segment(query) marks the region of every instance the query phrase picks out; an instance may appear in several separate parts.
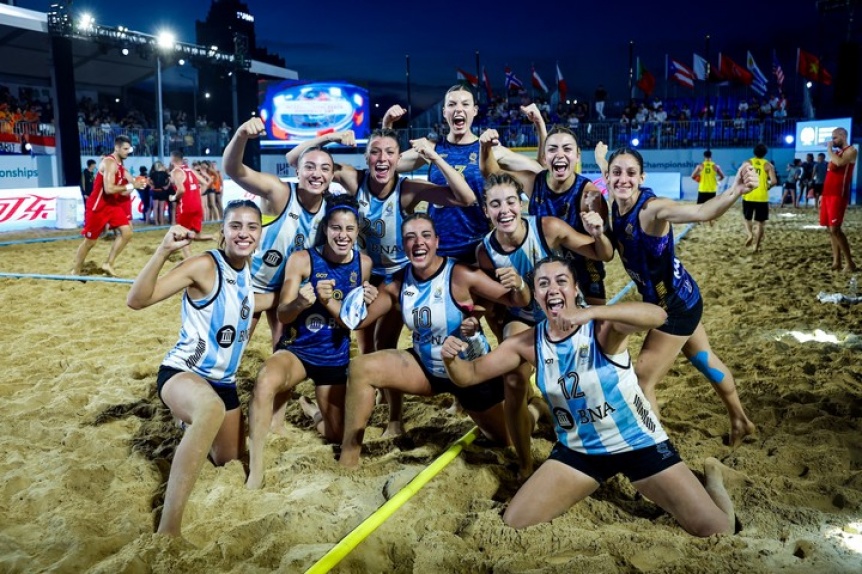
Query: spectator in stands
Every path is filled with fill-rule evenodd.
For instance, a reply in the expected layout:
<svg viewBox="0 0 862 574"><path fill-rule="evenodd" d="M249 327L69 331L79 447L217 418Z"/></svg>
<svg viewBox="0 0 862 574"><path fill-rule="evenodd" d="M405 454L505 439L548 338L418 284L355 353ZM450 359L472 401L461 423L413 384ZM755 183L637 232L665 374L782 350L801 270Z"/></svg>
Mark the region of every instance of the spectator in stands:
<svg viewBox="0 0 862 574"><path fill-rule="evenodd" d="M96 160L91 159L87 161L86 168L82 171L81 188L83 198L85 203L92 192L95 178L96 168Z"/></svg>

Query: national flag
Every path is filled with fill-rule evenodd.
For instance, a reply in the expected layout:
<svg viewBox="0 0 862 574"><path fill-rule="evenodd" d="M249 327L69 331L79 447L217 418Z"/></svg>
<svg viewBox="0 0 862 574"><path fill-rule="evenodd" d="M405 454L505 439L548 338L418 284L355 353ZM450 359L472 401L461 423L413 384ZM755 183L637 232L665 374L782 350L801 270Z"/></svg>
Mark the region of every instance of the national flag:
<svg viewBox="0 0 862 574"><path fill-rule="evenodd" d="M693 89L694 87L694 71L677 60L667 57L667 64L666 79L671 79L685 87Z"/></svg>
<svg viewBox="0 0 862 574"><path fill-rule="evenodd" d="M20 138L17 134L0 132L0 154L17 155L21 153L21 142Z"/></svg>
<svg viewBox="0 0 862 574"><path fill-rule="evenodd" d="M831 74L823 68L820 63L820 59L815 55L798 48L797 68L800 75L806 79L819 82L825 85L831 85L832 79Z"/></svg>
<svg viewBox="0 0 862 574"><path fill-rule="evenodd" d="M56 152L56 140L55 136L29 135L25 136L25 138L30 145L30 151L31 155L54 155Z"/></svg>
<svg viewBox="0 0 862 574"><path fill-rule="evenodd" d="M719 53L719 72L723 78L737 82L747 86L752 85L754 79L752 73L721 53Z"/></svg>
<svg viewBox="0 0 862 574"><path fill-rule="evenodd" d="M783 70L777 58L775 51L773 49L773 74L775 75L778 86L780 90L782 89L784 80L785 78Z"/></svg>
<svg viewBox="0 0 862 574"><path fill-rule="evenodd" d="M750 51L747 52L746 67L751 73L753 80L751 86L753 90L762 96L766 94L768 81L766 77L758 67Z"/></svg>
<svg viewBox="0 0 862 574"><path fill-rule="evenodd" d="M707 79L712 82L722 82L724 79L716 67L710 65L707 60L695 53L693 55L693 73L696 80L706 81Z"/></svg>
<svg viewBox="0 0 862 574"><path fill-rule="evenodd" d="M457 80L467 83L475 88L478 88L479 82L478 76L472 75L460 68L457 68Z"/></svg>
<svg viewBox="0 0 862 574"><path fill-rule="evenodd" d="M482 79L487 95L489 101L493 100L493 93L490 81L485 68L483 65L482 70Z"/></svg>
<svg viewBox="0 0 862 574"><path fill-rule="evenodd" d="M515 75L510 68L511 67L505 66L505 87L507 91L515 90L519 90L523 88L523 84Z"/></svg>
<svg viewBox="0 0 862 574"><path fill-rule="evenodd" d="M558 62L556 65L556 80L559 96L560 103L566 101L567 90L567 86L564 78L559 67Z"/></svg>
<svg viewBox="0 0 862 574"><path fill-rule="evenodd" d="M643 91L646 96L650 96L654 90L656 81L654 76L643 66L639 58L637 60L637 79L636 86Z"/></svg>
<svg viewBox="0 0 862 574"><path fill-rule="evenodd" d="M535 69L534 65L532 68L532 75L531 82L533 87L537 90L539 90L545 93L548 93L548 89L546 85L540 77Z"/></svg>

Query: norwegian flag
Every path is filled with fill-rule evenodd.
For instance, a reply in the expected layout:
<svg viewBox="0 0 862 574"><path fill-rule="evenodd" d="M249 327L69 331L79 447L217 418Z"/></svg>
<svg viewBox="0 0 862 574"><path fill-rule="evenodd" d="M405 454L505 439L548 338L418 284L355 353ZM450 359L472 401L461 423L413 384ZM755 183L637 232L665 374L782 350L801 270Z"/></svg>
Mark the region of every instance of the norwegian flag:
<svg viewBox="0 0 862 574"><path fill-rule="evenodd" d="M546 85L540 77L535 69L534 65L532 68L532 75L531 82L533 87L538 90L542 91L543 93L547 93L548 89Z"/></svg>
<svg viewBox="0 0 862 574"><path fill-rule="evenodd" d="M507 91L515 90L519 90L523 88L523 83L515 76L510 67L506 66L505 69L505 87Z"/></svg>

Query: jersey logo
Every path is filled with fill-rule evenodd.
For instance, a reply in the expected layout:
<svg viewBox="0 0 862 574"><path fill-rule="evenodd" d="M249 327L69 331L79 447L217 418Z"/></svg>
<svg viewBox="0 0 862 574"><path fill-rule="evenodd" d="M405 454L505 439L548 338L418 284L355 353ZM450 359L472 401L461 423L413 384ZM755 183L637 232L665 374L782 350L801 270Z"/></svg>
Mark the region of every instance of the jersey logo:
<svg viewBox="0 0 862 574"><path fill-rule="evenodd" d="M557 421L560 427L566 430L571 430L575 425L574 420L571 415L567 410L558 407L554 409L553 414Z"/></svg>
<svg viewBox="0 0 862 574"><path fill-rule="evenodd" d="M280 251L274 250L268 250L262 258L263 263L269 267L279 267L283 261L284 257Z"/></svg>
<svg viewBox="0 0 862 574"><path fill-rule="evenodd" d="M328 275L327 273L321 272L322 273L317 273L315 274L315 278L320 279L325 279Z"/></svg>
<svg viewBox="0 0 862 574"><path fill-rule="evenodd" d="M290 218L294 219L295 220L299 220L300 218L300 216L292 212L288 214Z"/></svg>
<svg viewBox="0 0 862 574"><path fill-rule="evenodd" d="M404 293L405 296L410 297L414 296L415 294L415 292L410 290L405 290Z"/></svg>
<svg viewBox="0 0 862 574"><path fill-rule="evenodd" d="M308 316L305 322L305 326L310 332L315 333L326 327L328 322L322 315L318 314L313 314Z"/></svg>
<svg viewBox="0 0 862 574"><path fill-rule="evenodd" d="M230 347L233 343L236 336L236 329L232 326L228 325L223 327L217 332L216 337L216 341L218 345L222 348L226 348Z"/></svg>
<svg viewBox="0 0 862 574"><path fill-rule="evenodd" d="M443 295L442 291L442 287L438 286L434 291L433 293L433 297L438 300L442 299Z"/></svg>

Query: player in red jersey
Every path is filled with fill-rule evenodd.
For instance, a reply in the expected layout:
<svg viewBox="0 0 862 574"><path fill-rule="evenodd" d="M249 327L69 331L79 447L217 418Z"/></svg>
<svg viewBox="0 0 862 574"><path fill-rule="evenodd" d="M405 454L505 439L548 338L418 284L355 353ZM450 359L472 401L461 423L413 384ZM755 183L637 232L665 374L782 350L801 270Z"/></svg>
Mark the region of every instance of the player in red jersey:
<svg viewBox="0 0 862 574"><path fill-rule="evenodd" d="M131 193L136 189L142 189L147 184L140 182L132 183L122 163L133 151L130 139L123 134L115 138L114 152L102 158L94 181L93 190L89 196L85 206L84 227L82 231L84 238L76 253L75 264L70 274L80 275L87 256L106 226L119 231L113 243L106 262L100 268L111 276L117 276L113 266L117 257L128 243L132 237L131 214Z"/></svg>
<svg viewBox="0 0 862 574"><path fill-rule="evenodd" d="M185 162L181 151L176 150L171 152L171 181L175 191L169 200L177 202L176 223L191 231L195 240L210 240L212 236L201 234L204 215L200 184L196 174ZM187 259L192 255L190 249L187 245L182 248L183 257Z"/></svg>
<svg viewBox="0 0 862 574"><path fill-rule="evenodd" d="M851 272L858 270L852 258L848 240L841 228L845 212L850 200L851 183L858 154L856 148L848 144L848 134L844 128L836 128L832 133L832 140L827 145L828 166L821 196L820 225L827 227L830 233L833 263L832 270L842 269L842 255L845 260L843 270Z"/></svg>

